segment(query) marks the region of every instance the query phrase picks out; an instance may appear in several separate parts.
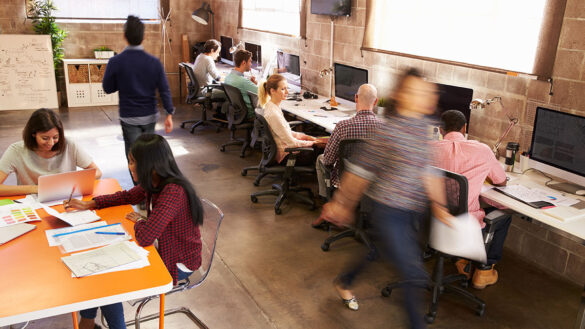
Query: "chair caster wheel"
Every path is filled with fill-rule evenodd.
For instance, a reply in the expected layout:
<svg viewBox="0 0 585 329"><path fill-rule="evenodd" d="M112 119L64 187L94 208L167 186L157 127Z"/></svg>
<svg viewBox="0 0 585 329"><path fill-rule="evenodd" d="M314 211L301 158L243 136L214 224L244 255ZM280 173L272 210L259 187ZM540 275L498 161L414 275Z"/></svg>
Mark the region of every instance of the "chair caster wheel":
<svg viewBox="0 0 585 329"><path fill-rule="evenodd" d="M424 315L425 320L428 324L432 324L434 321L436 316L436 312L432 312L434 313L428 313Z"/></svg>
<svg viewBox="0 0 585 329"><path fill-rule="evenodd" d="M183 122L180 127L183 128L185 128L185 124Z"/></svg>
<svg viewBox="0 0 585 329"><path fill-rule="evenodd" d="M238 157L243 158L245 157L245 154L239 154L241 155Z"/></svg>
<svg viewBox="0 0 585 329"><path fill-rule="evenodd" d="M481 317L485 314L485 310L486 306L484 303L482 306L481 304L476 312L477 316Z"/></svg>
<svg viewBox="0 0 585 329"><path fill-rule="evenodd" d="M327 243L323 243L321 246L322 251L328 251L329 249L329 244Z"/></svg>
<svg viewBox="0 0 585 329"><path fill-rule="evenodd" d="M219 133L220 132L220 128L218 128L220 127L216 128L216 133Z"/></svg>
<svg viewBox="0 0 585 329"><path fill-rule="evenodd" d="M469 283L466 279L466 281L462 281L460 285L461 287L466 289L467 287L468 289Z"/></svg>
<svg viewBox="0 0 585 329"><path fill-rule="evenodd" d="M225 147L221 146L223 147L220 147L220 151L223 152L225 152Z"/></svg>
<svg viewBox="0 0 585 329"><path fill-rule="evenodd" d="M275 208L275 214L280 215L282 212L280 208Z"/></svg>
<svg viewBox="0 0 585 329"><path fill-rule="evenodd" d="M382 296L386 297L390 297L392 292L392 289L389 289L388 287L384 287L386 288L383 288L381 292Z"/></svg>
<svg viewBox="0 0 585 329"><path fill-rule="evenodd" d="M258 201L257 197L255 196L251 196L251 200L253 203L257 203Z"/></svg>
<svg viewBox="0 0 585 329"><path fill-rule="evenodd" d="M254 186L259 186L259 182L255 181L253 183Z"/></svg>
<svg viewBox="0 0 585 329"><path fill-rule="evenodd" d="M246 170L242 170L241 173L242 176L246 176L247 175L247 171Z"/></svg>

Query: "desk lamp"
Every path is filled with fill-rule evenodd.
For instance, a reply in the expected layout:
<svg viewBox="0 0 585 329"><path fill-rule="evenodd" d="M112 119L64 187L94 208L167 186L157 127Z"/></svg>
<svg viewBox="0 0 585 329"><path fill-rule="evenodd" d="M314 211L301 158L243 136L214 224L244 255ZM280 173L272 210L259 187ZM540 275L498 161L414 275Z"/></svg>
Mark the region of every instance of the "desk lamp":
<svg viewBox="0 0 585 329"><path fill-rule="evenodd" d="M335 94L333 86L333 77L330 77L330 106L333 107L340 105L336 102L335 98ZM322 69L319 73L319 76L322 78L331 74L332 76L333 68L331 67L330 67Z"/></svg>
<svg viewBox="0 0 585 329"><path fill-rule="evenodd" d="M236 45L229 48L230 55L241 49L244 49L244 43L241 41L239 41Z"/></svg>
<svg viewBox="0 0 585 329"><path fill-rule="evenodd" d="M214 22L214 14L210 7L209 3L208 3L204 1L201 6L201 7L197 9L193 12L191 17L197 22L204 25L208 25L208 23L210 20L210 14L211 16L211 24L212 38L215 39Z"/></svg>
<svg viewBox="0 0 585 329"><path fill-rule="evenodd" d="M512 127L518 123L518 118L511 117L509 112L504 109L503 105L502 100L500 96L496 96L492 98L484 100L480 99L474 99L470 104L470 110L479 109L484 109L491 104L500 102L505 111L505 113L509 121L509 125L505 132L501 135L493 146L492 150L497 159L499 158L498 149L504 138L505 138L512 128Z"/></svg>

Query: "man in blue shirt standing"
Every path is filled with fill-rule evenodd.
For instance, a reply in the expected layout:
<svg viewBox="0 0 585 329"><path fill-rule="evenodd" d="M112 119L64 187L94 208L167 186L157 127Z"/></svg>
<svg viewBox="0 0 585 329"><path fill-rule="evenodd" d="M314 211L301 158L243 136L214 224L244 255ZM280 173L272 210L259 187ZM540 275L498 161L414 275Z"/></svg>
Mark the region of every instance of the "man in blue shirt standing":
<svg viewBox="0 0 585 329"><path fill-rule="evenodd" d="M154 133L155 124L160 115L157 106L156 89L158 91L167 114L165 121L165 132L170 133L173 128L172 115L175 109L172 103L169 85L162 65L159 59L145 52L142 43L144 35L144 25L138 17L130 15L124 25L124 35L129 45L119 54L109 60L103 80L103 89L107 94L119 91L119 113L127 157L131 146L140 135L146 133Z"/></svg>
<svg viewBox="0 0 585 329"><path fill-rule="evenodd" d="M255 117L254 107L252 105L249 97L247 93L249 91L257 94L258 90L257 81L253 75L250 79L244 78L244 73L251 70L252 60L252 53L246 50L238 50L234 55L234 61L235 67L228 75L225 79L225 83L238 88L241 92L245 103L248 109L248 118L250 119Z"/></svg>

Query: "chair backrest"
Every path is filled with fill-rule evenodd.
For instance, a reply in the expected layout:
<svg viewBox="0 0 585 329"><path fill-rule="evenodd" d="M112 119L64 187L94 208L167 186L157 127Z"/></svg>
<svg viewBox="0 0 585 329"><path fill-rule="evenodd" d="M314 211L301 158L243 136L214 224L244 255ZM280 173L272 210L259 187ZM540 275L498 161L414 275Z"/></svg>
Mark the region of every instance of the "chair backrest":
<svg viewBox="0 0 585 329"><path fill-rule="evenodd" d="M248 91L247 92L247 93L250 99L252 105L254 109L258 109L259 99L258 95L255 93Z"/></svg>
<svg viewBox="0 0 585 329"><path fill-rule="evenodd" d="M228 122L231 124L239 124L243 123L246 119L248 114L248 109L243 98L243 96L239 88L232 86L228 84L223 83L221 84L224 89L227 98L230 103L230 107L227 114L228 118Z"/></svg>
<svg viewBox="0 0 585 329"><path fill-rule="evenodd" d="M338 170L338 176L341 176L344 170L345 166L345 161L353 162L355 158L359 153L358 151L367 143L368 139L344 139L340 141L338 155L339 159Z"/></svg>
<svg viewBox="0 0 585 329"><path fill-rule="evenodd" d="M224 216L223 212L212 202L206 199L201 199L204 214L203 223L199 228L200 229L202 245L201 254L201 265L199 269L191 274L189 278L190 283L187 288L188 289L198 286L205 280L211 268L220 226Z"/></svg>
<svg viewBox="0 0 585 329"><path fill-rule="evenodd" d="M256 130L258 134L257 139L261 141L262 157L259 166L261 168L271 165L274 161L276 157L277 151L277 146L272 134L269 126L266 120L262 115L256 114L256 118L254 122L254 130Z"/></svg>
<svg viewBox="0 0 585 329"><path fill-rule="evenodd" d="M255 110L256 115L263 115L263 109L258 107L258 105L259 99L257 94L249 91L247 91L247 93L250 99L251 103ZM259 133L258 128L256 124L254 124L254 127L251 133L251 139L250 146L253 147L255 146L257 141L259 141L261 131Z"/></svg>
<svg viewBox="0 0 585 329"><path fill-rule="evenodd" d="M195 75L192 67L190 63L182 62L179 65L184 68L190 81L188 85L189 91L189 92L186 98L186 102L189 103L192 99L197 97L200 93L199 83L198 82Z"/></svg>
<svg viewBox="0 0 585 329"><path fill-rule="evenodd" d="M449 171L439 168L433 167L439 172L443 173L445 181L446 195L447 202L448 208L450 213L455 216L464 213L468 212L468 181L466 177L462 175Z"/></svg>

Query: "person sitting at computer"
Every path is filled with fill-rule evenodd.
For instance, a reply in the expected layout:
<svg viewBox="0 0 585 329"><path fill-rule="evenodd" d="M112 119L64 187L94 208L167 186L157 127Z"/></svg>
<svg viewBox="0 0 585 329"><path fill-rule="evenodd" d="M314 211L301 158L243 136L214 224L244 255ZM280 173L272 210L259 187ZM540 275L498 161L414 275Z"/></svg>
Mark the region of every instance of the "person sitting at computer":
<svg viewBox="0 0 585 329"><path fill-rule="evenodd" d="M245 50L238 50L234 55L234 60L235 68L225 77L225 83L238 88L241 92L245 103L248 109L248 119L254 118L255 114L255 110L247 93L249 91L254 93L258 93L257 81L253 75L250 79L244 78L244 73L250 71L252 66L252 52Z"/></svg>
<svg viewBox="0 0 585 329"><path fill-rule="evenodd" d="M69 202L65 201L64 205L66 209L98 209L127 204L137 204L143 201L147 202L148 214L146 218L135 212L127 214L126 218L135 222L134 227L136 240L140 246L150 246L158 239L158 251L165 265L172 276L174 284L186 278L201 266L201 249L202 245L199 227L203 221L203 208L194 188L178 167L169 144L162 136L154 134L142 134L131 147L128 162L128 166L133 178L139 184L130 190L117 192L113 194L98 196L89 201L84 201L73 199ZM93 324L97 309L88 309L80 312L82 318L81 322L85 328L94 328ZM123 325L123 311L121 303L117 309L117 319L121 317Z"/></svg>
<svg viewBox="0 0 585 329"><path fill-rule="evenodd" d="M338 174L339 162L339 146L341 141L345 139L365 139L372 138L374 131L380 124L380 120L376 118L373 109L377 102L377 89L372 84L364 84L358 89L358 93L355 96L356 110L357 112L355 116L349 119L338 122L330 137L323 154L318 156L316 163L317 175L319 186L319 195L325 199L327 196L327 186L325 181L324 174L329 167L332 167L330 175L331 185L336 186L339 182ZM313 227L319 227L324 221L320 216L312 224Z"/></svg>
<svg viewBox="0 0 585 329"><path fill-rule="evenodd" d="M300 132L292 131L289 124L286 120L280 106L281 102L286 99L288 92L288 88L286 80L281 74L272 74L265 82L261 83L258 89L259 101L264 110L263 115L267 122L277 145L277 152L276 159L279 164L285 159L288 153L284 151L286 148L301 147L324 146L322 141L316 138ZM296 164L301 165L310 165L315 163L316 156L315 152L303 151L297 157Z"/></svg>
<svg viewBox="0 0 585 329"><path fill-rule="evenodd" d="M465 134L467 126L465 115L461 112L456 110L448 110L441 115L441 124L440 131L443 136L443 140L433 142L437 166L444 169L463 175L467 178L469 187L468 196L468 211L477 218L482 228L486 225L483 220L486 214L494 210L494 208L481 209L479 199L482 186L487 177L494 185L506 185L507 179L504 169L497 160L489 147L481 142L466 139ZM490 247L487 251L487 264L480 264L473 274L472 284L475 289L482 289L497 282L499 273L494 269L494 265L501 260L505 240L511 220L511 215L508 218L498 221L495 228L495 232ZM459 273L471 277L471 270L467 260L461 259L456 264Z"/></svg>
<svg viewBox="0 0 585 329"><path fill-rule="evenodd" d="M0 159L0 196L34 194L38 193L38 178L43 175L74 171L79 167L85 169L96 169L96 180L102 176L101 171L89 155L73 141L65 138L63 126L58 114L49 109L41 108L33 113L26 124L23 133L23 140L12 144L5 151ZM12 173L16 173L17 185L4 185L5 179Z"/></svg>
<svg viewBox="0 0 585 329"><path fill-rule="evenodd" d="M199 88L214 83L214 80L218 82L221 81L221 76L216 67L215 63L221 51L221 43L213 38L205 42L203 52L197 56L193 65L193 70L199 85ZM223 90L217 88L213 88L211 98L225 98L225 94Z"/></svg>

